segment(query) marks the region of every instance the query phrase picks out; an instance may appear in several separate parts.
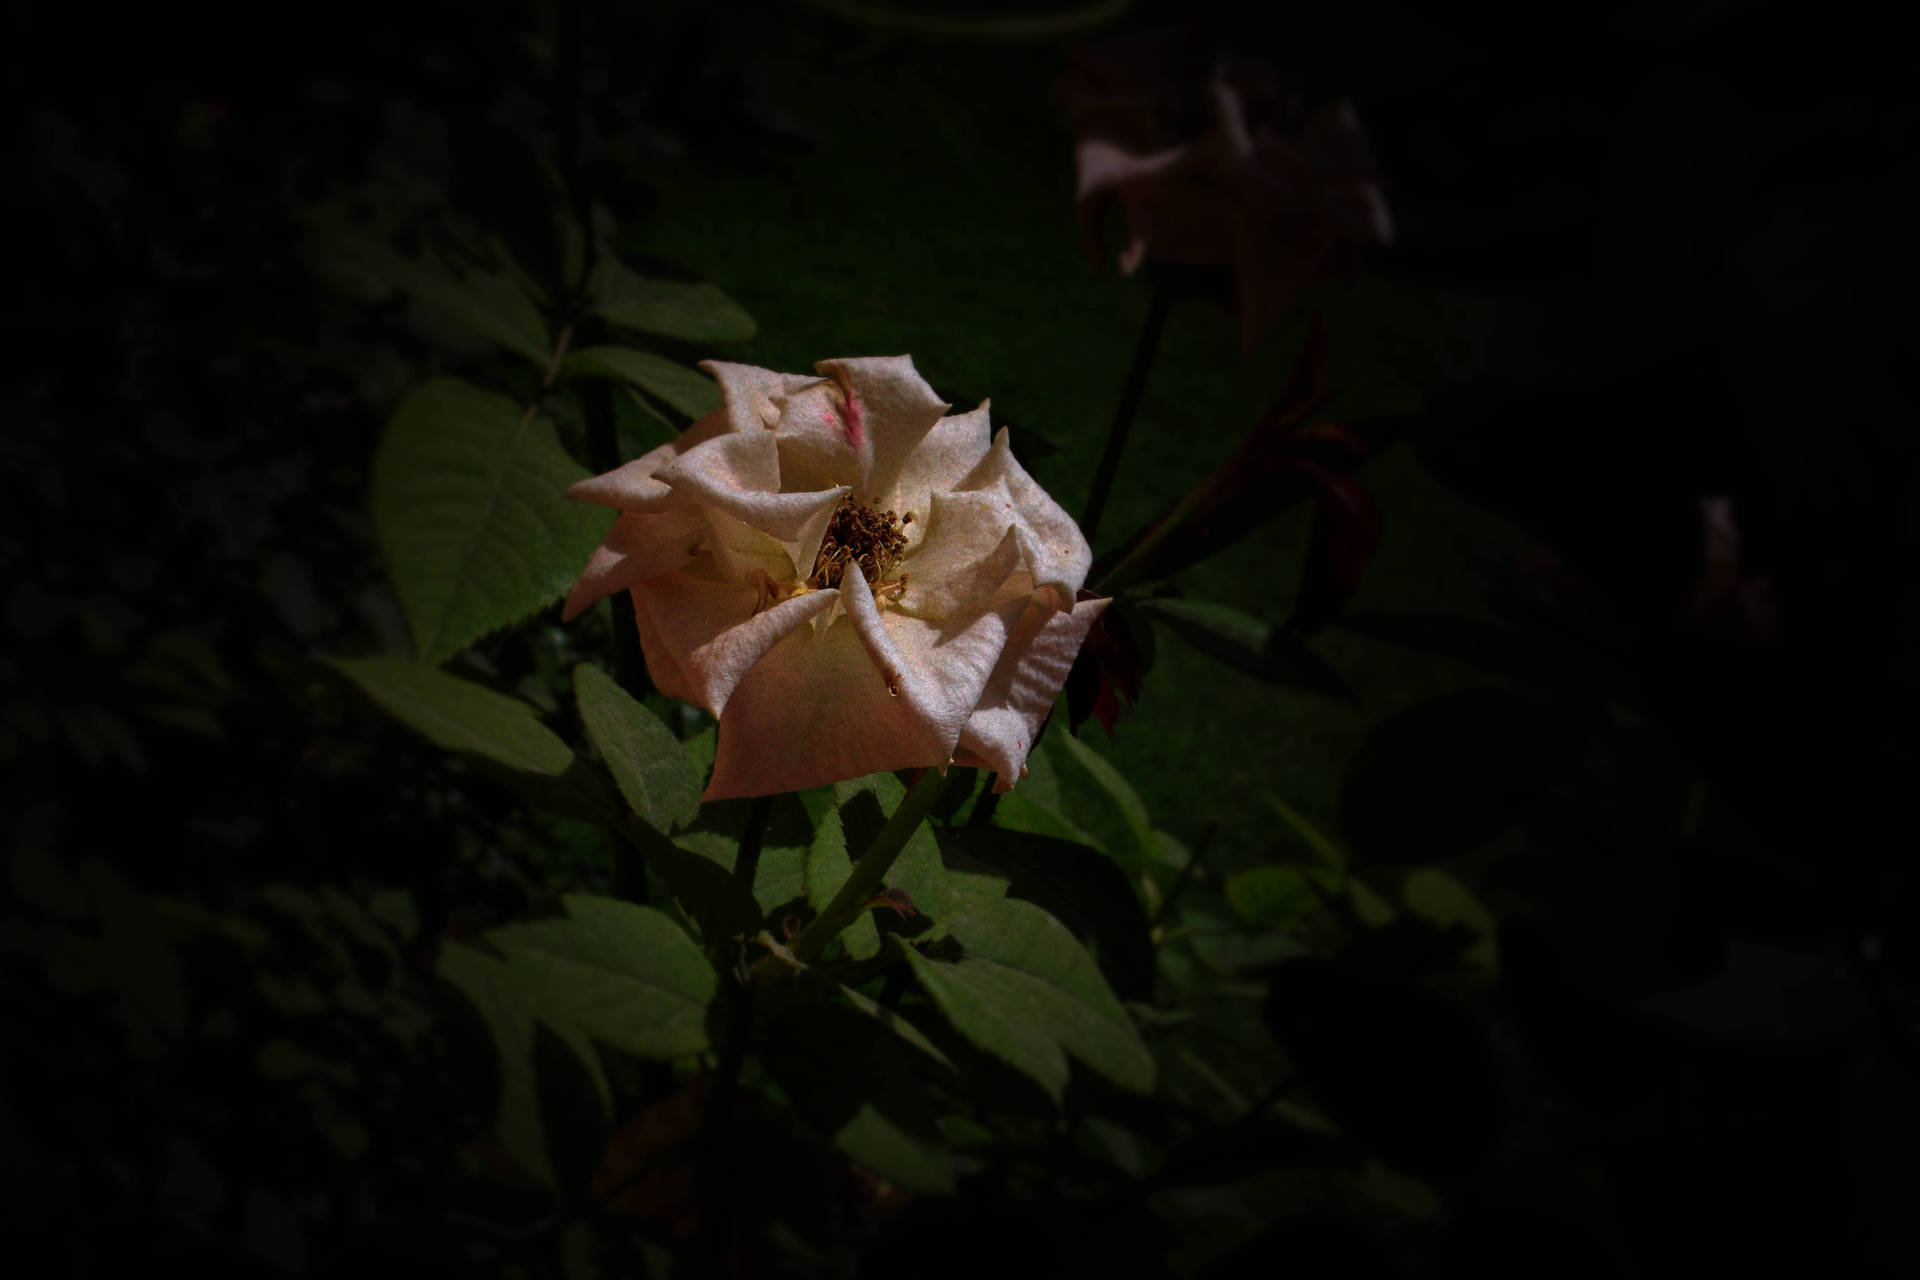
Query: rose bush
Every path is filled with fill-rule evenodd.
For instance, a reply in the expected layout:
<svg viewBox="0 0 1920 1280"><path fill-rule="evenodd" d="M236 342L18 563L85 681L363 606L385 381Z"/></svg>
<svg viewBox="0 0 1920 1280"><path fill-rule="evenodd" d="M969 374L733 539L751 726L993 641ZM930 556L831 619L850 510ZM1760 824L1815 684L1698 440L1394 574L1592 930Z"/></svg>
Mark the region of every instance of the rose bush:
<svg viewBox="0 0 1920 1280"><path fill-rule="evenodd" d="M824 361L812 377L714 361L702 365L719 383L724 403L674 440L613 471L572 486L568 496L622 513L566 598L566 618L623 589L631 589L642 648L655 686L718 717L718 744L707 800L801 789L884 770L955 763L995 769L999 791L1021 777L1031 744L1104 600L1076 601L1092 557L1078 526L1013 459L1005 429L990 433L987 404L953 416L905 356Z"/></svg>

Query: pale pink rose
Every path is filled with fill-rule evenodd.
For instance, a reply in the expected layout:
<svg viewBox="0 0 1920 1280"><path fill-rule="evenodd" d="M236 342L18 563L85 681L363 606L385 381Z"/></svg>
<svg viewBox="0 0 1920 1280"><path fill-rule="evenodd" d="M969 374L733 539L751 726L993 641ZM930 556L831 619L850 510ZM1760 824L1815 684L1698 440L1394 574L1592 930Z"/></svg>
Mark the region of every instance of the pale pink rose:
<svg viewBox="0 0 1920 1280"><path fill-rule="evenodd" d="M1097 262L1105 254L1099 237L1107 208L1117 199L1126 212L1128 237L1118 263L1130 274L1146 259L1234 271L1244 352L1251 349L1314 279L1351 270L1361 246L1390 242L1393 228L1364 135L1350 103L1337 101L1302 116L1297 105L1285 101L1274 73L1262 64L1212 55L1202 37L1180 31L1077 50L1078 67L1063 80L1060 91L1076 134L1077 197L1083 233Z"/></svg>
<svg viewBox="0 0 1920 1280"><path fill-rule="evenodd" d="M1005 429L990 433L987 404L953 416L905 356L826 360L812 377L714 361L702 365L720 384L724 404L667 444L614 471L572 486L568 496L622 512L565 601L568 620L603 597L631 587L641 643L656 687L711 711L719 720L717 756L705 799L771 794L899 768L961 764L995 769L999 791L1011 787L1104 599L1075 602L1092 557L1078 526L1013 459Z"/></svg>

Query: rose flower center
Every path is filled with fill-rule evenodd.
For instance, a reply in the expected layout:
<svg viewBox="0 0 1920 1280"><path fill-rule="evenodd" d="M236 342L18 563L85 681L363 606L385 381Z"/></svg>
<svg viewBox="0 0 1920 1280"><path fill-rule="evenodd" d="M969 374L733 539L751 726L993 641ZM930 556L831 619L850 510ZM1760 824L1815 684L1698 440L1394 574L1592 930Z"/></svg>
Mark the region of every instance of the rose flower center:
<svg viewBox="0 0 1920 1280"><path fill-rule="evenodd" d="M901 528L913 518L910 512L904 519L891 510L881 511L847 497L832 513L808 586L816 588L838 587L849 564L858 564L869 585L877 590L882 587L908 541Z"/></svg>

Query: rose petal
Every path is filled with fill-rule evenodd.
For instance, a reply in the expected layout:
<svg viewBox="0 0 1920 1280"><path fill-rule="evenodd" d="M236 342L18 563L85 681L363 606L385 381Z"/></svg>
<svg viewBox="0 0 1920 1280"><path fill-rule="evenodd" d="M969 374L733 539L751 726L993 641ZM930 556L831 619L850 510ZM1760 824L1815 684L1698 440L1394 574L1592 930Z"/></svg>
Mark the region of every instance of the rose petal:
<svg viewBox="0 0 1920 1280"><path fill-rule="evenodd" d="M730 431L747 433L772 427L778 415L773 403L774 399L818 380L807 376L780 373L757 367L707 359L698 366L716 379L723 397L723 415Z"/></svg>
<svg viewBox="0 0 1920 1280"><path fill-rule="evenodd" d="M1051 593L1059 609L1070 608L1091 564L1091 550L1073 519L1029 476L1012 455L1006 428L1000 429L989 452L956 488L961 491L1004 489L1002 501L1013 523L1033 539L1033 559L1029 562L1037 588Z"/></svg>
<svg viewBox="0 0 1920 1280"><path fill-rule="evenodd" d="M934 493L926 520L927 531L917 551L900 562L908 583L899 600L901 612L936 623L970 618L986 607L1017 570L1030 569L1033 543L1007 517L1002 487L986 492ZM1021 579L1031 592L1031 576Z"/></svg>
<svg viewBox="0 0 1920 1280"><path fill-rule="evenodd" d="M656 689L665 696L699 704L701 695L693 678L664 640L654 622L641 588L635 587L631 597L642 651L649 674Z"/></svg>
<svg viewBox="0 0 1920 1280"><path fill-rule="evenodd" d="M816 370L835 379L845 397L844 414L849 438L867 463L857 495L867 501L893 490L913 453L951 406L939 398L916 370L910 355L888 357L843 358L818 362Z"/></svg>
<svg viewBox="0 0 1920 1280"><path fill-rule="evenodd" d="M797 542L783 541L752 527L723 511L709 507L694 508L702 515L706 526L700 547L710 555L703 572L698 575L728 584L760 590L765 579L782 584L796 582L800 576L795 567ZM825 514L818 523L824 526Z"/></svg>
<svg viewBox="0 0 1920 1280"><path fill-rule="evenodd" d="M598 601L656 575L681 569L692 559L708 526L698 508L686 507L660 514L621 513L602 545L594 551L586 567L566 597L561 620L570 621Z"/></svg>
<svg viewBox="0 0 1920 1280"><path fill-rule="evenodd" d="M932 496L950 491L983 460L991 448L990 401L984 400L974 411L942 417L922 440L901 471L892 489L878 496L881 507L915 515L917 521L928 518ZM910 547L924 538L924 531L907 526Z"/></svg>
<svg viewBox="0 0 1920 1280"><path fill-rule="evenodd" d="M760 599L758 593L748 588L677 573L655 578L634 589L635 602L643 602L651 632L663 650L674 655L687 691L675 694L719 716L748 672L778 643L836 602L839 592L830 590L808 592L756 612Z"/></svg>
<svg viewBox="0 0 1920 1280"><path fill-rule="evenodd" d="M800 790L883 770L919 766L944 766L951 754L914 706L891 694L849 617L843 616L827 627L793 630L757 662L734 691L721 717L713 775L702 799L709 800Z"/></svg>
<svg viewBox="0 0 1920 1280"><path fill-rule="evenodd" d="M958 741L958 750L996 770L995 791L1009 791L1021 774L1038 728L1059 694L1089 628L1111 601L1101 598L1077 603L1070 612L1054 610L1038 599L1029 604L1016 623L1004 651Z"/></svg>
<svg viewBox="0 0 1920 1280"><path fill-rule="evenodd" d="M945 630L927 622L895 613L881 615L857 565L849 566L841 587L842 601L857 633L890 690L919 717L942 746L941 763L949 756L987 680L1002 653L1010 629L1020 613L1024 602L976 615L966 626ZM913 761L905 761L889 767L904 767Z"/></svg>
<svg viewBox="0 0 1920 1280"><path fill-rule="evenodd" d="M1083 201L1096 194L1117 189L1127 184L1159 180L1176 171L1187 161L1189 146L1182 145L1147 154L1131 153L1102 138L1088 138L1076 147L1076 164L1078 173L1077 198Z"/></svg>
<svg viewBox="0 0 1920 1280"><path fill-rule="evenodd" d="M685 453L728 432L728 418L724 408L704 416L673 440L660 446L612 471L574 484L565 492L568 498L633 512L658 511L685 504L684 497L673 497L672 486L656 477Z"/></svg>
<svg viewBox="0 0 1920 1280"><path fill-rule="evenodd" d="M792 492L841 486L857 491L869 464L865 451L855 449L848 432L844 414L844 393L829 379L817 379L772 400L779 414L776 429L781 488Z"/></svg>
<svg viewBox="0 0 1920 1280"><path fill-rule="evenodd" d="M660 479L674 488L677 497L719 510L785 543L802 539L824 511L829 515L848 490L844 487L815 492L779 493L780 465L775 439L772 432L724 434L687 452L660 473Z"/></svg>

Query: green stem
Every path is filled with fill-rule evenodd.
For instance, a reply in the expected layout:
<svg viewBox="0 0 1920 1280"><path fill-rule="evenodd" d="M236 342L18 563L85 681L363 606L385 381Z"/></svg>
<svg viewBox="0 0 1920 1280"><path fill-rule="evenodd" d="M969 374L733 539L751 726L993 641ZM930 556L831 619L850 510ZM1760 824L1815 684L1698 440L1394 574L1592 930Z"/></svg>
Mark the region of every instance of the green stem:
<svg viewBox="0 0 1920 1280"><path fill-rule="evenodd" d="M1191 881L1208 849L1218 828L1218 823L1209 821L1191 852L1162 897L1159 906L1150 922L1150 928L1158 928L1169 915L1176 900Z"/></svg>
<svg viewBox="0 0 1920 1280"><path fill-rule="evenodd" d="M1089 545L1095 540L1131 426L1144 391L1145 383L1156 353L1170 304L1170 291L1164 280L1155 284L1147 319L1137 343L1119 404L1109 428L1106 444L1097 467L1090 494L1079 523Z"/></svg>
<svg viewBox="0 0 1920 1280"><path fill-rule="evenodd" d="M901 850L934 806L947 781L936 768L926 768L920 774L888 822L854 866L851 874L825 910L804 928L791 947L795 958L807 964L835 937L856 918L863 904L875 895Z"/></svg>
<svg viewBox="0 0 1920 1280"><path fill-rule="evenodd" d="M752 799L742 832L733 873L733 880L751 895L761 855L773 797L768 795Z"/></svg>

